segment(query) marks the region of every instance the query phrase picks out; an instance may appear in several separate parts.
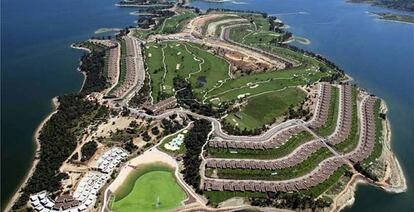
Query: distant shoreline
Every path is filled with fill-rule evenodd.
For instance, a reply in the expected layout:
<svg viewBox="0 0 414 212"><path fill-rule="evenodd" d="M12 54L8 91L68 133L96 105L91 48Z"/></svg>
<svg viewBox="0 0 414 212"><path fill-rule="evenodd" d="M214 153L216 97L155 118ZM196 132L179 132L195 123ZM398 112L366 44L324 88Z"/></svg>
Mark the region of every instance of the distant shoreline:
<svg viewBox="0 0 414 212"><path fill-rule="evenodd" d="M377 17L377 20L380 20L390 22L407 24L414 25L414 16L404 15L395 14L389 13L368 12L366 12L370 15ZM402 20L402 19L406 19L407 20Z"/></svg>
<svg viewBox="0 0 414 212"><path fill-rule="evenodd" d="M346 0L347 3L358 4L366 4L370 6L374 6L384 8L396 10L406 12L414 12L412 8L408 7L407 6L407 5L400 5L403 7L392 7L391 5L383 4L379 4L379 2L374 0Z"/></svg>

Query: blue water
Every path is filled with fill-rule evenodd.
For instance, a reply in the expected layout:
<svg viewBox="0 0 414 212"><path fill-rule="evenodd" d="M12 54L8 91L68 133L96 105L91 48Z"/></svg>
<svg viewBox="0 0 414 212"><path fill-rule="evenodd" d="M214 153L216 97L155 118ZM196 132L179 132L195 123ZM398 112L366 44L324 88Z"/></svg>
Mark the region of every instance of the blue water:
<svg viewBox="0 0 414 212"><path fill-rule="evenodd" d="M413 183L414 141L413 129L414 117L413 108L414 86L414 25L377 20L375 17L369 15L366 11L375 12L389 12L414 15L414 14L360 4L353 4L347 3L343 0L245 0L243 5L232 2L220 3L208 3L199 1L193 2L192 6L196 6L203 9L214 8L227 8L245 10L254 10L276 15L292 28L287 29L298 36L306 37L311 40L311 46L296 44L297 46L322 54L340 66L362 87L384 99L387 103L389 110L388 116L392 126L392 147L398 158L406 176L408 185L408 192L401 194L391 194L369 186L358 186L355 204L345 211L382 211L386 212L397 211L414 211Z"/></svg>
<svg viewBox="0 0 414 212"><path fill-rule="evenodd" d="M2 50L1 54L2 100L1 169L2 207L24 175L30 165L33 155L32 133L38 124L50 111L50 99L54 96L78 90L82 80L81 75L75 71L81 52L69 48L70 43L91 37L96 29L103 27L123 27L131 25L135 17L127 15L132 10L118 8L113 5L116 1L102 0L40 0L34 1L12 0L2 0L1 30ZM245 10L255 10L275 14L291 27L288 31L311 40L311 46L297 45L303 48L322 54L339 65L363 87L385 99L389 107L389 116L392 126L392 146L405 172L409 187L408 192L401 194L390 194L368 186L359 186L354 206L346 211L412 211L414 195L412 190L414 141L413 128L414 118L413 107L414 54L413 49L414 25L380 21L365 12L369 11L382 12L391 10L359 4L350 4L342 0L244 0L246 4L222 3L208 3L195 1L191 4L205 9L221 7Z"/></svg>
<svg viewBox="0 0 414 212"><path fill-rule="evenodd" d="M12 0L2 0L1 5L1 121L1 199L3 209L6 200L10 197L30 167L33 156L33 145L32 136L35 129L45 116L51 111L50 100L55 96L79 90L83 79L81 74L76 71L82 51L69 48L71 43L84 40L94 35L95 30L102 27L125 27L132 25L136 17L127 14L133 10L114 7L116 1L110 0L38 0L34 1Z"/></svg>

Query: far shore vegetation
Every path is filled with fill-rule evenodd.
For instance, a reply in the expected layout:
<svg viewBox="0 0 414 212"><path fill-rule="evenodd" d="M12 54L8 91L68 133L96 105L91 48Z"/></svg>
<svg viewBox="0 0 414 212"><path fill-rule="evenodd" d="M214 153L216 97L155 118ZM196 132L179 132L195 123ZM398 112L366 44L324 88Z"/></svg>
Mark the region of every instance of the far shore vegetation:
<svg viewBox="0 0 414 212"><path fill-rule="evenodd" d="M414 24L414 16L409 15L405 15L389 13L379 13L373 12L371 13L377 15L379 19L393 21L404 22Z"/></svg>

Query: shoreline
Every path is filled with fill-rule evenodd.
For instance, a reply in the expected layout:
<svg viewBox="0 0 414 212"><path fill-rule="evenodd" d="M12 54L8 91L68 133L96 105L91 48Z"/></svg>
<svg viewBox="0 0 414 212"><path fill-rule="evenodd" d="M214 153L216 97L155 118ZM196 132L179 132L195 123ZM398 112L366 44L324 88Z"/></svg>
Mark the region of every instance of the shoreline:
<svg viewBox="0 0 414 212"><path fill-rule="evenodd" d="M351 207L355 201L355 194L357 191L357 186L360 184L368 184L372 186L376 186L384 190L384 192L393 193L401 193L406 192L407 188L406 179L403 171L398 160L394 154L391 149L391 132L390 123L388 118L384 121L385 123L384 133L386 136L383 142L383 148L381 157L384 157L385 162L387 163L384 177L378 182L372 183L366 180L365 177L358 173L353 175L351 179L342 191L334 197L332 208L328 211L332 212L335 211L340 211L347 207ZM381 113L387 113L388 109L385 101L381 98Z"/></svg>
<svg viewBox="0 0 414 212"><path fill-rule="evenodd" d="M388 117L383 121L383 125L385 125L385 129L384 132L385 136L383 144L383 151L381 157L384 157L384 159L387 164L384 176L382 180L376 184L387 192L392 193L399 193L406 192L407 188L406 178L403 171L397 158L392 150L391 143L391 139L392 135L390 122ZM387 114L388 110L387 106L385 101L381 99L381 105L380 107L381 113Z"/></svg>
<svg viewBox="0 0 414 212"><path fill-rule="evenodd" d="M375 12L366 11L366 13L370 16L372 16L376 18L376 20L390 22L405 24L414 25L414 22L406 21L402 20L398 20L387 18L383 15L379 14ZM387 13L387 14L399 16L406 16L404 15L392 13Z"/></svg>
<svg viewBox="0 0 414 212"><path fill-rule="evenodd" d="M76 70L82 74L83 76L83 80L81 86L79 90L79 92L81 92L83 88L87 78L87 74L80 69L81 65L82 65L82 61L80 59L79 65ZM93 52L89 49L88 48L75 46L75 45L73 42L70 46L71 48L85 51L89 53Z"/></svg>
<svg viewBox="0 0 414 212"><path fill-rule="evenodd" d="M337 194L333 200L332 207L329 211L332 212L340 211L348 207L350 207L354 204L355 200L355 193L357 192L357 188L359 184L369 184L364 178L361 174L357 173L352 176L351 179L347 184L343 190L338 194Z"/></svg>
<svg viewBox="0 0 414 212"><path fill-rule="evenodd" d="M34 172L39 161L38 157L39 157L41 149L41 145L39 139L40 133L44 126L54 114L58 112L57 108L58 108L59 104L58 101L57 96L56 96L51 99L52 110L40 123L36 128L33 134L32 138L35 145L34 151L34 155L32 163L25 176L15 191L12 197L9 199L7 204L3 211L10 211L16 201L20 198L21 194L21 190L26 186L29 179L30 179Z"/></svg>
<svg viewBox="0 0 414 212"><path fill-rule="evenodd" d="M54 96L51 100L52 111L44 118L36 128L32 136L33 142L35 143L34 156L31 163L30 168L26 173L24 177L12 196L8 201L3 211L10 211L14 204L20 197L22 189L26 186L28 181L33 174L39 161L38 158L41 150L41 146L40 141L38 138L42 129L44 126L54 114L58 112L59 101L58 100L58 96ZM86 74L80 70L80 66L82 62L80 60L80 64L77 69L83 76L83 82L79 92L83 89L83 86L86 80ZM82 47L78 47L71 43L70 48L77 49L85 51L89 53L92 51L87 48Z"/></svg>

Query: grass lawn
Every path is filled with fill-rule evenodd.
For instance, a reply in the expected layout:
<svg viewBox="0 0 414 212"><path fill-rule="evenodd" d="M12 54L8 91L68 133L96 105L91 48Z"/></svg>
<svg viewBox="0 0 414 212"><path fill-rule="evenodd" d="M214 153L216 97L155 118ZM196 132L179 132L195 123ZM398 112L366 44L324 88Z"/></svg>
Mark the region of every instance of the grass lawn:
<svg viewBox="0 0 414 212"><path fill-rule="evenodd" d="M230 101L236 99L239 95L248 93L252 95L268 91L272 91L282 89L289 86L293 86L309 84L313 83L319 80L321 77L329 75L328 73L324 73L320 72L313 68L308 68L299 67L281 71L274 71L263 73L238 77L238 78L227 80L223 85L212 90L206 95L207 99L205 100L210 101L214 104L219 104L219 102L223 102ZM248 83L254 83L259 85L258 87L252 88L248 86ZM214 102L210 100L217 98L221 101Z"/></svg>
<svg viewBox="0 0 414 212"><path fill-rule="evenodd" d="M175 76L180 76L189 79L196 95L201 98L203 92L212 88L220 81L228 77L228 72L229 64L224 59L217 57L206 51L201 49L198 45L181 42L164 42L160 44L150 43L145 47L146 62L151 79L152 96L156 102L160 100L162 95L170 96L174 95L173 80ZM203 83L200 83L200 79L202 79ZM165 61L165 68L163 62L163 61Z"/></svg>
<svg viewBox="0 0 414 212"><path fill-rule="evenodd" d="M196 73L199 69L199 65L200 61L195 60L193 55L186 48L187 45L181 43L173 42L166 42L167 46L168 47L164 48L165 61L167 69L167 73L164 79L163 87L164 86L163 92L173 95L174 94L173 85L173 80L175 76L181 76L185 78L191 73Z"/></svg>
<svg viewBox="0 0 414 212"><path fill-rule="evenodd" d="M158 101L160 97L160 86L162 78L164 74L164 69L162 61L162 52L161 48L164 46L153 44L147 44L145 50L145 62L147 66L148 71L150 75L151 81L151 89L152 93L151 94L154 100L154 103Z"/></svg>
<svg viewBox="0 0 414 212"><path fill-rule="evenodd" d="M217 174L219 178L226 179L238 179L267 180L284 180L302 176L308 173L317 167L320 162L329 157L333 155L328 148L321 148L312 154L309 158L294 166L288 168L271 170L249 169L217 169Z"/></svg>
<svg viewBox="0 0 414 212"><path fill-rule="evenodd" d="M375 133L375 142L374 147L372 152L367 159L366 158L363 162L364 165L368 165L372 162L374 161L381 156L382 151L383 139L383 119L379 116L380 110L381 100L377 99L377 100L374 106L374 113L376 130Z"/></svg>
<svg viewBox="0 0 414 212"><path fill-rule="evenodd" d="M123 82L124 83L126 76L126 44L124 39L123 39L118 42L121 44L120 67L119 69L120 71L118 81L116 85L110 90L108 94L112 94L118 87L122 86Z"/></svg>
<svg viewBox="0 0 414 212"><path fill-rule="evenodd" d="M150 165L140 168L130 175L123 186L114 193L115 197L111 205L111 210L123 212L134 211L167 211L179 207L181 202L186 198L186 194L176 182L172 169L166 166L160 165Z"/></svg>
<svg viewBox="0 0 414 212"><path fill-rule="evenodd" d="M184 26L186 21L196 16L193 12L189 10L186 10L182 12L169 18L165 19L164 23L161 26L159 33L164 34L170 34L175 33L181 31L182 27Z"/></svg>
<svg viewBox="0 0 414 212"><path fill-rule="evenodd" d="M221 191L205 191L204 194L208 199L210 204L213 206L217 206L221 202L234 197L260 197L264 198L267 197L267 193L253 192L241 192ZM316 198L336 184L349 168L344 165L335 171L333 175L330 176L327 180L322 183L308 189L299 191L303 195L310 196Z"/></svg>
<svg viewBox="0 0 414 212"><path fill-rule="evenodd" d="M159 146L159 148L161 151L175 155L177 155L184 154L186 150L185 144L183 142L180 146L180 149L179 149L175 151L170 150L165 148L164 145L170 142L175 138L176 138L178 134L183 134L185 138L186 132L187 134L187 129L185 128L173 134L169 135L162 140L161 142L162 142Z"/></svg>
<svg viewBox="0 0 414 212"><path fill-rule="evenodd" d="M332 134L335 130L337 123L338 116L339 110L339 90L337 87L331 86L331 98L329 107L328 116L326 121L322 126L315 130L319 135L323 136L327 136Z"/></svg>
<svg viewBox="0 0 414 212"><path fill-rule="evenodd" d="M237 13L242 17L252 21L258 30L269 30L270 26L270 24L267 18L263 17L261 14L245 13Z"/></svg>
<svg viewBox="0 0 414 212"><path fill-rule="evenodd" d="M349 168L348 166L344 165L343 165L334 172L328 179L321 183L316 186L310 188L306 190L301 191L302 194L311 196L316 198L336 184Z"/></svg>
<svg viewBox="0 0 414 212"><path fill-rule="evenodd" d="M134 32L134 36L140 39L146 39L149 35L160 34L170 34L175 33L181 30L188 21L192 18L196 16L192 11L188 10L184 10L178 14L168 18L164 18L160 20L162 23L158 25L155 29L151 30L141 29L135 29Z"/></svg>
<svg viewBox="0 0 414 212"><path fill-rule="evenodd" d="M230 158L253 159L274 159L282 157L288 154L300 145L314 138L309 132L304 131L292 136L286 143L278 148L266 150L262 150L240 149L235 149L213 148L209 148L208 151L210 157L217 158ZM236 152L238 153L231 153Z"/></svg>
<svg viewBox="0 0 414 212"><path fill-rule="evenodd" d="M243 192L233 191L235 192L227 191L204 191L203 193L208 199L210 204L214 207L215 207L220 203L228 199L235 197L266 197L267 195L266 193L254 192L247 191Z"/></svg>
<svg viewBox="0 0 414 212"><path fill-rule="evenodd" d="M336 145L335 144L335 149L343 153L347 153L356 148L359 138L358 120L357 113L357 100L358 92L355 86L352 89L352 120L351 129L350 133L346 139L340 143Z"/></svg>
<svg viewBox="0 0 414 212"><path fill-rule="evenodd" d="M271 124L275 118L281 117L283 115L288 111L289 106L293 105L296 106L305 99L306 95L302 90L295 88L287 88L287 89L280 91L271 92L262 94L249 98L247 105L242 107L238 114L239 114L237 118L234 112L228 115L225 120L227 122L237 126L242 129L254 129L262 126L266 124Z"/></svg>
<svg viewBox="0 0 414 212"><path fill-rule="evenodd" d="M218 57L211 53L203 49L200 46L193 44L190 45L187 45L188 49L199 58L200 58L205 62L201 64L201 71L191 75L190 81L193 87L193 90L197 97L201 99L202 93L207 91L211 89L218 84L219 81L224 79L229 78L228 71L229 73L229 65L225 59ZM199 83L200 78L205 78L205 83Z"/></svg>
<svg viewBox="0 0 414 212"><path fill-rule="evenodd" d="M283 57L296 61L301 61L304 67L314 66L319 67L327 71L333 71L331 67L327 66L324 62L317 59L313 57L305 57L302 53L293 51L287 48L281 47L277 45L270 42L271 40L282 35L269 30L269 22L265 19L259 16L259 17L255 16L254 22L258 28L256 31L255 25L249 26L243 26L232 28L230 35L230 39L236 42L267 50L272 52Z"/></svg>

